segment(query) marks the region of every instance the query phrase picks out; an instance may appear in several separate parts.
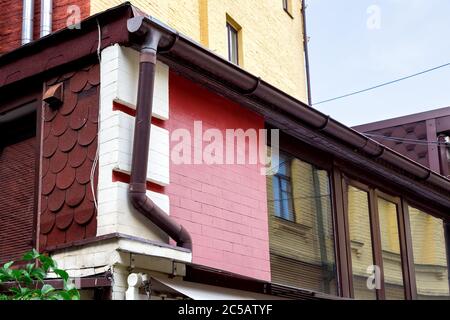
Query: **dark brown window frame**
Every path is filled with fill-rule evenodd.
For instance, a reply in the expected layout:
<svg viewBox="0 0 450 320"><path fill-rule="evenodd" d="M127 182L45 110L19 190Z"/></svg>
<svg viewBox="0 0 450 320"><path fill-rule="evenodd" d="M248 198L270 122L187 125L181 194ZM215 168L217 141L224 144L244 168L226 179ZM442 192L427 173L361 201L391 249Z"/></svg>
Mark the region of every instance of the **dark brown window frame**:
<svg viewBox="0 0 450 320"><path fill-rule="evenodd" d="M444 215L442 210L431 205L422 203L412 195L400 193L393 184L368 173L361 169L335 159L323 151L317 149L287 134L280 133L280 151L288 154L328 172L330 181L331 201L337 277L338 295L347 298L354 298L352 278L351 253L350 243L348 213L346 206L346 182L354 186L368 192L372 230L374 237L372 242L376 243L374 250L374 263L381 267L381 287L377 292L377 299L385 299L384 278L381 245L381 236L379 223L377 198L381 198L394 203L397 207L397 217L405 296L406 301L417 299L417 293L412 246L412 237L409 218L409 205L442 220L445 228L450 229L450 220ZM448 269L450 270L450 241L449 230L446 231Z"/></svg>
<svg viewBox="0 0 450 320"><path fill-rule="evenodd" d="M350 185L364 191L368 194L370 220L371 228L372 248L374 264L380 267L380 281L381 287L375 291L378 300L383 300L386 298L384 276L384 270L382 252L380 223L378 205L378 199L383 199L395 204L397 217L401 260L405 299L410 300L412 297L411 279L409 269L409 259L406 236L405 225L405 220L404 205L399 197L393 196L378 189L354 179L349 178L345 173L343 176L343 201L345 209L346 220L348 221L348 195L347 190ZM351 250L350 241L347 241L347 248L349 263L348 267L350 280L352 275ZM353 284L350 287L350 297L354 299ZM347 223L346 233L349 234L349 228Z"/></svg>

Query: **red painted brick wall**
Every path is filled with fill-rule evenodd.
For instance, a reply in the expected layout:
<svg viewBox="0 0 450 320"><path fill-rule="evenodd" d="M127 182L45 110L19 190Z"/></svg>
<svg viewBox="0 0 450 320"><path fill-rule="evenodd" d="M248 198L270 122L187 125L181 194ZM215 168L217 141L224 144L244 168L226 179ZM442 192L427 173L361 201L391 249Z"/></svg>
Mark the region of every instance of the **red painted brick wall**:
<svg viewBox="0 0 450 320"><path fill-rule="evenodd" d="M188 229L192 235L194 244L193 263L204 265L260 279L270 280L270 271L266 191L266 179L260 172L260 165L176 165L171 161L170 173L171 182L166 191L171 201L171 215ZM166 124L166 128L172 131L178 128L190 129L192 135L194 121L203 121L203 130L210 128L219 128L224 135L226 129L249 128L259 129L264 128L264 122L261 117L172 73L169 80L170 99L170 119ZM177 144L176 140L172 145Z"/></svg>
<svg viewBox="0 0 450 320"><path fill-rule="evenodd" d="M2 17L0 20L0 54L13 50L21 45L22 15L22 0L0 0L0 12L2 12ZM90 12L90 0L53 0L53 32L66 27L66 23L68 16L67 9L69 5L77 5L80 7L81 19L88 17ZM40 0L35 0L34 31L34 39L38 39L40 30Z"/></svg>

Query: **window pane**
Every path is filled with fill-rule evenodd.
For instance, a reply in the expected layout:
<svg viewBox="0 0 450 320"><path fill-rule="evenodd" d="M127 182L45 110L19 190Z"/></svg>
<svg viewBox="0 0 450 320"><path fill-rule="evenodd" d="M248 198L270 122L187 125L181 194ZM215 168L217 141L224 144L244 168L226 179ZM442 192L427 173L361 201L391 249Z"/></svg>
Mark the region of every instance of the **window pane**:
<svg viewBox="0 0 450 320"><path fill-rule="evenodd" d="M278 218L275 213L276 203L270 196L276 188L271 184L277 180L268 177L268 198L272 278L273 282L331 294L337 294L333 225L328 172L316 168L308 163L292 158L286 171L291 173L291 185L289 186L290 200L289 204L293 213L290 221Z"/></svg>
<svg viewBox="0 0 450 320"><path fill-rule="evenodd" d="M380 224L380 228L382 251L383 265L385 288L385 295L386 299L404 299L404 287L400 249L397 208L396 204L385 200L381 198L378 198L378 209Z"/></svg>
<svg viewBox="0 0 450 320"><path fill-rule="evenodd" d="M353 280L354 299L365 300L376 300L376 289L370 289L367 285L367 281L370 274L367 273L368 268L374 264L373 259L373 246L372 242L368 193L349 185L348 190L348 207L349 233L351 245L351 253Z"/></svg>
<svg viewBox="0 0 450 320"><path fill-rule="evenodd" d="M449 299L448 265L447 262L444 231L444 224L442 220L427 214L414 208L409 207L410 224L411 228L415 273L418 299Z"/></svg>
<svg viewBox="0 0 450 320"><path fill-rule="evenodd" d="M229 61L236 64L238 64L239 63L238 58L238 32L234 27L229 24L227 24L228 34L228 41Z"/></svg>

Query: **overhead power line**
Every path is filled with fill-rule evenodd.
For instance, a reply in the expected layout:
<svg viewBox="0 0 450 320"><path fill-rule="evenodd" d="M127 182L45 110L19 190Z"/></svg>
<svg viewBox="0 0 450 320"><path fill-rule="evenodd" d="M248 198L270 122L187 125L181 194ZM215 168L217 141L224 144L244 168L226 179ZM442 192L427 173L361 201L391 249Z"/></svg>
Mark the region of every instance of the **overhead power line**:
<svg viewBox="0 0 450 320"><path fill-rule="evenodd" d="M374 90L375 89L393 84L401 81L421 75L427 73L431 72L444 67L450 66L450 62L445 64L432 68L407 76L394 80L377 85L372 87L357 91L346 94L336 97L321 101L312 104L313 106L330 102L348 97L362 93Z"/></svg>
<svg viewBox="0 0 450 320"><path fill-rule="evenodd" d="M435 145L445 147L450 147L450 143L444 142L434 141L420 140L414 139L402 138L377 134L363 133L363 135L373 138L377 138L385 140L389 140L408 144L427 145Z"/></svg>

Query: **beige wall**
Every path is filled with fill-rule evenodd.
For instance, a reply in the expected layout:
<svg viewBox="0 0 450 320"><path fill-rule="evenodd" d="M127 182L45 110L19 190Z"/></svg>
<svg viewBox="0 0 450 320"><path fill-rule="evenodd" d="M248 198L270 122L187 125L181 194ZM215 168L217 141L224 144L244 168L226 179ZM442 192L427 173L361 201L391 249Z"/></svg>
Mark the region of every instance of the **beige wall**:
<svg viewBox="0 0 450 320"><path fill-rule="evenodd" d="M283 9L281 0L145 0L133 0L133 4L142 10L155 17L186 35L208 47L213 51L226 58L228 54L226 24L228 16L242 28L240 32L242 55L241 59L243 68L302 101L307 101L306 97L301 10L301 0L292 0L292 19ZM119 4L124 1L116 0L91 0L91 14L95 14L108 8Z"/></svg>

